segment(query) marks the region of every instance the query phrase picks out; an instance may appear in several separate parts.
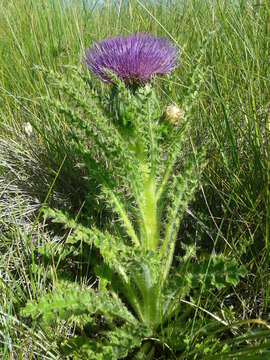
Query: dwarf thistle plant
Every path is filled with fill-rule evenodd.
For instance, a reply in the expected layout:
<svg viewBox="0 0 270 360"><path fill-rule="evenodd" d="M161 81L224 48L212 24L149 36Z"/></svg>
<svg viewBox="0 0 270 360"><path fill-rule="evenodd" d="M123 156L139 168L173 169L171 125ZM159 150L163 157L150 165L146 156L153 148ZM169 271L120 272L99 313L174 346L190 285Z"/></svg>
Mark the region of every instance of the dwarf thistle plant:
<svg viewBox="0 0 270 360"><path fill-rule="evenodd" d="M230 261L217 255L200 262L196 260L195 242L183 247L183 255L173 261L176 241L181 241L181 236L178 232L180 223L189 204L193 200L206 162L203 148L194 150L189 158L184 158L183 148L189 137L189 116L193 100L203 78L200 69L195 69L189 95L182 102L182 120L172 123L163 116L164 111L159 105L155 91L153 75L169 73L176 64L176 50L165 40L137 34L133 37L112 38L95 46L93 50L86 53L86 63L90 70L110 84L110 91L102 97L86 74L72 68L68 79L59 74L40 69L45 77L59 91L59 99L51 98L46 99L57 115L65 117L74 149L80 156L90 182L93 177L100 187L99 201L103 201L112 213L111 224L104 224L103 228L92 225L87 227L60 210L48 208L44 210L44 216L70 230L64 245L75 249L81 242L93 246L98 250L101 260L96 262L94 271L99 280L98 288L89 288L70 283L56 286L53 292L44 296L37 302L28 302L22 313L38 319L41 314L45 324L52 323L58 318L76 320L84 330L79 334L61 343L64 354L76 354L77 358L106 359L121 359L129 354L135 358L149 358L154 357L156 338L162 343L162 336L173 320L179 323L182 306L181 300L187 296L192 289L208 290L213 287L221 288L228 284L236 284L245 271L235 260ZM102 325L98 339L94 334L101 317ZM118 59L113 56L117 46L121 50ZM182 321L182 330L177 336L184 336L185 320ZM130 59L131 53L137 62L133 64ZM154 57L160 50L164 57ZM106 51L113 54L108 61ZM126 59L124 71L120 65ZM85 331L86 327L90 328L88 336ZM146 76L145 69L150 69Z"/></svg>

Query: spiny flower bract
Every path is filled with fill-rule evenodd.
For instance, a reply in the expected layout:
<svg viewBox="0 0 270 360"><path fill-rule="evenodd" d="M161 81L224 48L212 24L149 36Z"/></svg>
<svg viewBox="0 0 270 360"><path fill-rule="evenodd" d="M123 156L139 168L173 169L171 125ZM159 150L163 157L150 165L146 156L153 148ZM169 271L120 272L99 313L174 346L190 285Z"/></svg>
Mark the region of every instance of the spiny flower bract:
<svg viewBox="0 0 270 360"><path fill-rule="evenodd" d="M86 65L93 74L99 77L105 82L111 82L108 71L114 74L127 85L138 85L143 84L149 80L155 75L169 74L177 65L177 48L173 46L167 39L157 37L143 33L137 33L133 35L115 37L111 37L93 44L92 48L87 50L85 58Z"/></svg>

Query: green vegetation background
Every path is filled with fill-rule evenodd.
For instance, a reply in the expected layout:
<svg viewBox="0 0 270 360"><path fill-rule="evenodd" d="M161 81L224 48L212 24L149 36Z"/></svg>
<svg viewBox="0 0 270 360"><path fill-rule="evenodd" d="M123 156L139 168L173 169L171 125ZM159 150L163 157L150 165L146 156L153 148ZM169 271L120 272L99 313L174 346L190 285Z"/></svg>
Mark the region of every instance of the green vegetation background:
<svg viewBox="0 0 270 360"><path fill-rule="evenodd" d="M224 1L160 1L153 2L140 0L92 2L89 7L75 0L67 7L60 1L2 0L0 4L0 254L0 352L3 359L22 358L29 355L31 330L27 323L23 323L18 316L17 307L30 299L38 297L47 287L52 274L47 274L42 267L33 270L34 249L29 245L29 232L38 241L55 241L54 236L33 219L33 214L44 201L65 156L66 160L50 195L50 202L78 215L86 196L92 196L84 181L84 177L65 135L65 123L48 111L41 98L51 91L46 81L36 69L36 64L67 74L69 65L84 68L82 60L85 49L91 46L92 42L113 35L141 32L147 32L168 38L179 47L181 64L169 80L164 78L157 81L159 99L162 106L175 102L181 107L181 100L187 91L195 65L207 70L201 89L194 97L194 112L191 119L194 145L209 142L207 157L209 162L204 172L203 184L180 230L182 241L188 243L190 238L195 239L202 257L210 257L213 250L236 258L247 267L249 274L237 288L227 288L198 301L197 305L226 320L268 319L269 308L270 174L270 110L269 106L270 64L270 5L268 1L236 1L232 3ZM57 352L57 346L49 341L46 335L40 332L37 342L41 358L53 358ZM93 204L91 218L97 222L106 217L106 211L92 199L86 200ZM25 126L30 121L34 133L29 137L25 132ZM200 321L205 324L208 315L202 315ZM97 81L97 87L104 91L104 86Z"/></svg>

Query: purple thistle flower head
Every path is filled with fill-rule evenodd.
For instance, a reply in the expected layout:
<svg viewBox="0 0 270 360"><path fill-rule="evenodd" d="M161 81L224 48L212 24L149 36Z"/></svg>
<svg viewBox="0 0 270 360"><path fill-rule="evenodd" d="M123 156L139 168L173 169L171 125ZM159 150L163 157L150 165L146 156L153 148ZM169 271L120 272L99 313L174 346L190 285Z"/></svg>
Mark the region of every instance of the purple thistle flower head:
<svg viewBox="0 0 270 360"><path fill-rule="evenodd" d="M99 77L105 82L111 82L109 75L106 71L113 73L127 85L142 85L156 75L169 74L177 65L178 60L176 47L172 46L168 40L143 33L135 33L137 34L125 36L112 37L93 44L93 48L87 50L85 56L85 62L88 69L95 75Z"/></svg>

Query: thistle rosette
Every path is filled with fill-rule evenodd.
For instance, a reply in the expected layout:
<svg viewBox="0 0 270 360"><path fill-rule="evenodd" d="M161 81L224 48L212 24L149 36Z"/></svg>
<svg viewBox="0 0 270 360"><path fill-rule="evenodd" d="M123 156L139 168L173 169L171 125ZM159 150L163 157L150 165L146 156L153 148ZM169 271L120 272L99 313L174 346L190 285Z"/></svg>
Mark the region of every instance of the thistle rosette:
<svg viewBox="0 0 270 360"><path fill-rule="evenodd" d="M109 37L108 39L97 42L93 44L92 48L87 50L85 56L85 62L88 69L96 76L100 78L105 82L113 82L108 73L112 72L117 78L122 81L128 86L135 87L143 85L157 75L168 75L177 66L178 60L178 53L177 48L170 43L167 39L159 38L149 34L143 33L137 33L132 35L115 37Z"/></svg>

